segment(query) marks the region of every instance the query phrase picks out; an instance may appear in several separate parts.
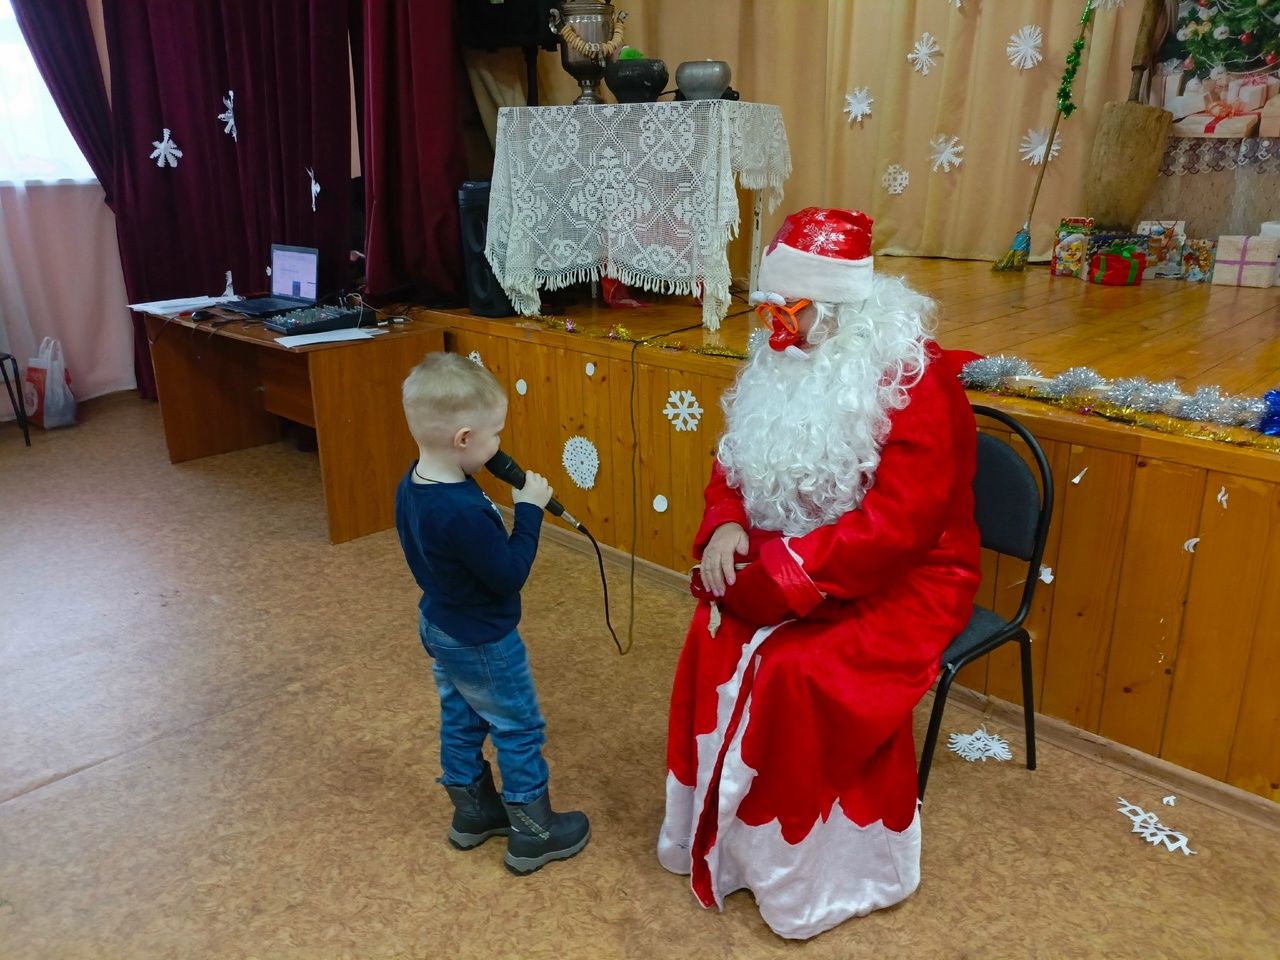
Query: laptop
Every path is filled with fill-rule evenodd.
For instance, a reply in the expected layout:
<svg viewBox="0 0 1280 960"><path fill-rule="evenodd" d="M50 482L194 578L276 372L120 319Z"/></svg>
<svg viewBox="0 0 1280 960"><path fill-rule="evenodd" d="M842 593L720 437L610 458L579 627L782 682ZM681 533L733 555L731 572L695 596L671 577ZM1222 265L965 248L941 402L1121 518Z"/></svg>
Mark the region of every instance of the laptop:
<svg viewBox="0 0 1280 960"><path fill-rule="evenodd" d="M316 304L319 249L276 244L271 246L271 296L241 300L222 304L223 308L249 317L266 318L300 308L312 307Z"/></svg>

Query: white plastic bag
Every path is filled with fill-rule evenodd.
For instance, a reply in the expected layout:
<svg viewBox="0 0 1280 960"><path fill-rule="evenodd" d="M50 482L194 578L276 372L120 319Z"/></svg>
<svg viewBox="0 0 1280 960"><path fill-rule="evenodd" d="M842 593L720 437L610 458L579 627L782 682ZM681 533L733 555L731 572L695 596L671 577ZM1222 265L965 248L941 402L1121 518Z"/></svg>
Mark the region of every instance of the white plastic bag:
<svg viewBox="0 0 1280 960"><path fill-rule="evenodd" d="M41 342L37 355L29 360L24 377L23 389L28 418L35 424L46 429L74 425L76 416L76 401L71 388L71 377L66 368L60 341L47 337Z"/></svg>

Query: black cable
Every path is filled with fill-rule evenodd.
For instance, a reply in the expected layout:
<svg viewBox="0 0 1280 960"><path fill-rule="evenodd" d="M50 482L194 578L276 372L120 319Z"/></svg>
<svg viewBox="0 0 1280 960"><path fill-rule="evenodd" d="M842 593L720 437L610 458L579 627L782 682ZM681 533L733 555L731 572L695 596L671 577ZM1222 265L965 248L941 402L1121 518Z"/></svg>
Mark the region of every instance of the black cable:
<svg viewBox="0 0 1280 960"><path fill-rule="evenodd" d="M626 655L633 646L633 638L629 633L626 648L624 649L611 622L610 615L607 581L605 573L601 549L594 537L586 527L579 523L577 528L589 539L595 549L597 556L601 579L604 598L604 607L606 626L620 655ZM634 609L634 602L631 607Z"/></svg>

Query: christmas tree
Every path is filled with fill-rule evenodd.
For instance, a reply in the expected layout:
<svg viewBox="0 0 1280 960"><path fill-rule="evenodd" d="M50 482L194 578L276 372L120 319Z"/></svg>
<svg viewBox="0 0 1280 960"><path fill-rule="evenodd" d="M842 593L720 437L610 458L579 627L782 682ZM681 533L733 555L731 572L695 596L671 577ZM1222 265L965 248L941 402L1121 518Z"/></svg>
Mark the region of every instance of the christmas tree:
<svg viewBox="0 0 1280 960"><path fill-rule="evenodd" d="M1180 3L1176 38L1185 54L1184 69L1200 76L1220 76L1226 73L1245 73L1261 70L1275 70L1280 62L1280 0L1184 0Z"/></svg>

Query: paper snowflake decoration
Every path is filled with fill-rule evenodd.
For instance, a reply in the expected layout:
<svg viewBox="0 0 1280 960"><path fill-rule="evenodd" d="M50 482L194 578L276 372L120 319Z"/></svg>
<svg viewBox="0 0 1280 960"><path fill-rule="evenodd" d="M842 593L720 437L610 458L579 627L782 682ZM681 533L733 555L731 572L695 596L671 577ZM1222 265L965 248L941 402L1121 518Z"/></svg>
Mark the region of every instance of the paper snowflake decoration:
<svg viewBox="0 0 1280 960"><path fill-rule="evenodd" d="M152 141L152 145L156 148L149 156L150 159L155 159L158 167L163 167L167 164L172 167L176 168L178 159L182 157L183 153L171 139L171 132L170 128L164 128L162 141Z"/></svg>
<svg viewBox="0 0 1280 960"><path fill-rule="evenodd" d="M1021 159L1031 165L1038 165L1045 162L1045 155L1048 144L1048 128L1030 129L1022 138L1020 146ZM1052 146L1048 151L1050 160L1056 158L1060 150L1061 133L1055 133Z"/></svg>
<svg viewBox="0 0 1280 960"><path fill-rule="evenodd" d="M686 390L671 390L666 405L663 410L664 415L670 421L677 431L696 431L702 415L703 411L692 391Z"/></svg>
<svg viewBox="0 0 1280 960"><path fill-rule="evenodd" d="M316 179L312 168L308 166L307 173L310 179L310 187L311 209L313 213L316 212L316 198L321 191L321 187Z"/></svg>
<svg viewBox="0 0 1280 960"><path fill-rule="evenodd" d="M901 195L909 184L909 174L907 170L898 164L893 164L888 167L883 174L881 182L884 188L892 195Z"/></svg>
<svg viewBox="0 0 1280 960"><path fill-rule="evenodd" d="M940 169L944 172L950 172L953 166L958 167L963 161L964 146L960 144L958 137L940 134L931 139L930 144L931 153L930 155L932 171L936 172Z"/></svg>
<svg viewBox="0 0 1280 960"><path fill-rule="evenodd" d="M1193 855L1197 852L1189 848L1189 839L1183 834L1173 830L1161 822L1156 813L1146 811L1136 804L1132 804L1121 797L1117 799L1118 804L1117 811L1132 821L1132 833L1138 834L1149 843L1158 846L1163 846L1170 852L1181 852L1185 855Z"/></svg>
<svg viewBox="0 0 1280 960"><path fill-rule="evenodd" d="M844 111L849 119L850 123L856 122L860 124L864 118L871 115L871 106L874 100L869 94L869 87L854 88L852 92L846 95Z"/></svg>
<svg viewBox="0 0 1280 960"><path fill-rule="evenodd" d="M223 97L222 101L227 110L217 116L217 120L224 123L224 133L230 134L234 141L238 142L238 134L234 112L234 90L229 90L227 96Z"/></svg>
<svg viewBox="0 0 1280 960"><path fill-rule="evenodd" d="M997 735L987 733L984 726L969 734L951 734L948 743L950 749L964 759L970 762L980 760L984 762L989 758L999 761L1009 761L1013 755L1007 741Z"/></svg>
<svg viewBox="0 0 1280 960"><path fill-rule="evenodd" d="M1011 66L1024 70L1034 67L1043 60L1042 49L1043 36L1041 28L1036 25L1026 25L1009 37L1006 48L1006 54Z"/></svg>
<svg viewBox="0 0 1280 960"><path fill-rule="evenodd" d="M924 32L922 36L915 44L912 52L907 55L907 59L912 63L915 70L923 75L927 76L930 70L936 63L936 57L941 55L941 48L930 33Z"/></svg>
<svg viewBox="0 0 1280 960"><path fill-rule="evenodd" d="M563 465L571 480L581 489L591 489L594 485L599 467L599 457L596 447L586 437L572 436L565 443L562 456Z"/></svg>
<svg viewBox="0 0 1280 960"><path fill-rule="evenodd" d="M962 0L948 0L956 9L960 9L962 5Z"/></svg>
<svg viewBox="0 0 1280 960"><path fill-rule="evenodd" d="M478 351L473 350L468 355L468 359L478 366L483 367L484 365L482 357Z"/></svg>

